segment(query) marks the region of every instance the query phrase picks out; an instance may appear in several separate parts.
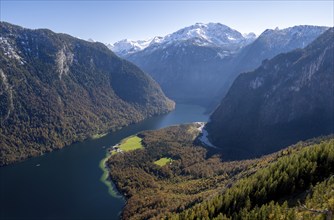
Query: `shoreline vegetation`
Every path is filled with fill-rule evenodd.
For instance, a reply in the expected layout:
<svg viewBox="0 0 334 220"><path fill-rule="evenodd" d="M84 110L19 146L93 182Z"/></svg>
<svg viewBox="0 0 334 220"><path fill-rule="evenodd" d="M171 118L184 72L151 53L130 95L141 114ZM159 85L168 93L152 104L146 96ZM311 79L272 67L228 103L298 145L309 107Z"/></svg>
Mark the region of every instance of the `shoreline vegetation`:
<svg viewBox="0 0 334 220"><path fill-rule="evenodd" d="M110 171L106 164L106 161L109 159L110 155L107 150L107 152L104 158L100 161L99 166L103 173L101 177L100 176L100 181L105 185L106 185L108 189L108 193L113 197L118 198L124 198L120 192L118 192L118 191L114 185L114 184L110 178L109 171L110 173Z"/></svg>
<svg viewBox="0 0 334 220"><path fill-rule="evenodd" d="M108 189L108 193L112 196L118 198L122 198L124 199L123 195L119 192L114 184L113 180L110 177L109 172L110 174L110 170L108 167L106 163L110 157L110 156L118 153L130 151L139 149L143 148L142 144L141 143L142 139L135 135L133 135L123 139L117 144L113 146L106 150L106 154L104 158L100 161L99 166L103 173L100 179L100 181L106 185ZM95 136L96 138L97 139L107 135L109 133L104 133L106 134L97 135Z"/></svg>
<svg viewBox="0 0 334 220"><path fill-rule="evenodd" d="M320 183L334 171L328 164L333 164L334 158L333 150L329 146L333 144L334 140L332 136L301 142L272 154L250 160L230 161L222 161L222 155L212 154L213 148L205 148L203 143L197 141L201 134L202 123L196 123L173 126L157 130L144 131L122 140L119 146L134 138L141 141L142 148L121 153L109 154L104 162L109 171L110 178L106 181L112 181L118 191L126 200L126 204L122 212L122 219L158 219L162 218L173 219L194 219L190 216L202 216L204 219L223 216L230 220L234 214L246 217L252 214L256 208L260 208L269 215L273 206L277 209L281 217L286 215L282 212L286 209L286 201L289 205L289 215L301 215L298 208L299 204L307 204L308 208L318 207L302 196L310 190L310 186ZM252 180L263 173L267 174L267 181L277 178L274 183L268 182L269 190L254 194L250 194L244 198L242 197L244 188L239 189L237 185L254 186L247 182ZM219 198L227 198L234 189L241 191L241 197L237 199L238 205L235 209L227 210L217 206ZM304 171L293 173L291 166L305 166ZM287 172L295 182L291 183L289 178L280 178L285 177ZM293 187L283 188L292 183ZM298 199L294 198L296 194L301 195ZM271 170L278 167L277 173ZM324 201L324 206L331 205ZM304 164L293 164L297 161ZM281 194L276 190L283 190ZM259 199L255 196L264 196ZM324 216L318 213L318 217ZM325 172L319 176L320 172Z"/></svg>
<svg viewBox="0 0 334 220"><path fill-rule="evenodd" d="M91 136L91 139L96 140L94 139L98 139L104 137L108 135L108 132L105 133L97 134Z"/></svg>

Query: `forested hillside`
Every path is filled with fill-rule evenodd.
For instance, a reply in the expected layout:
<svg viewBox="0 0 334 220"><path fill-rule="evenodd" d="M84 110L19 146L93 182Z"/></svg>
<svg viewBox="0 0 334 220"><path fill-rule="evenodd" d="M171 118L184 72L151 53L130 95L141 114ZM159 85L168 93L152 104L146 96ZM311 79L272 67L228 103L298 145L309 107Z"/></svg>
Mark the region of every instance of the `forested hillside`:
<svg viewBox="0 0 334 220"><path fill-rule="evenodd" d="M165 113L173 109L174 103L165 97L158 84L134 65L129 62L119 58L103 44L84 41L64 34L57 34L47 29L31 30L1 22L0 27L0 155L0 166L57 149L97 134L108 132L157 114Z"/></svg>
<svg viewBox="0 0 334 220"><path fill-rule="evenodd" d="M249 218L260 219L260 215L266 216L265 219L275 211L275 215L290 216L302 215L313 216L305 210L299 210L299 206L319 210L324 214L313 214L320 217L325 215L332 206L333 195L330 190L328 196L324 198L321 205L315 203L313 199L326 192L319 191L311 192L312 187L319 183L331 185L333 181L322 182L334 174L334 140L330 137L311 140L307 142L301 142L295 145L264 157L250 160L232 161L223 161L215 149L204 149L197 140L199 133L199 124L195 124L175 126L155 131L150 131L139 133L143 148L137 150L119 153L111 155L107 162L111 178L115 183L120 192L128 199L122 215L123 219L159 219L167 217L173 219L211 219L215 217L222 218L245 219ZM166 162L161 164L161 160Z"/></svg>
<svg viewBox="0 0 334 220"><path fill-rule="evenodd" d="M277 156L281 156L267 167L259 170L254 174L250 176L239 180L231 187L221 194L189 209L171 219L210 219L214 218L221 219L295 219L299 216L303 216L303 219L324 219L328 215L332 216L334 209L334 196L333 192L334 186L334 140L330 139L320 143L301 148L297 152L294 148L281 151ZM297 203L298 199L300 199L301 204ZM316 210L319 212L313 212L310 210ZM316 184L315 188L311 187Z"/></svg>

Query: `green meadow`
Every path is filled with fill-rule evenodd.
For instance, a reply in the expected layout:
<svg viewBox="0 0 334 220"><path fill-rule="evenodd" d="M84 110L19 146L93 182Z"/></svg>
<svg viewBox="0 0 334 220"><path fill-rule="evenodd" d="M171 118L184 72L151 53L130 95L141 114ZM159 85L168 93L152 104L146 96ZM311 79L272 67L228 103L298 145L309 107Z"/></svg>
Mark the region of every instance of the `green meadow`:
<svg viewBox="0 0 334 220"><path fill-rule="evenodd" d="M160 158L160 159L155 161L154 164L155 164L161 167L167 165L167 164L172 162L173 160L171 158L163 157L164 158Z"/></svg>
<svg viewBox="0 0 334 220"><path fill-rule="evenodd" d="M122 141L119 145L118 148L123 151L126 152L126 151L130 151L143 148L142 142L141 144L142 139L137 136L131 136L123 140ZM112 155L116 154L117 153L116 151L112 151Z"/></svg>

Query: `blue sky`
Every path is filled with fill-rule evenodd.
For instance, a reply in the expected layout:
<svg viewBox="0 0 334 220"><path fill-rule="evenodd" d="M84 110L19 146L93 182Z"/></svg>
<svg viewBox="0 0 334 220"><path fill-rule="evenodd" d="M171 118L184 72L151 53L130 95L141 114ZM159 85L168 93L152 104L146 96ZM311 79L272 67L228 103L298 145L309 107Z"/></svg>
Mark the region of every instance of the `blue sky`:
<svg viewBox="0 0 334 220"><path fill-rule="evenodd" d="M0 0L0 19L18 25L29 28L47 28L57 32L67 33L71 35L85 39L91 38L104 43L111 43L126 38L134 40L144 39L155 36L163 36L184 27L199 22L205 23L212 22L219 22L244 33L253 32L259 34L268 28L283 28L301 24L332 26L334 18L333 14L334 2L330 1L30 1Z"/></svg>

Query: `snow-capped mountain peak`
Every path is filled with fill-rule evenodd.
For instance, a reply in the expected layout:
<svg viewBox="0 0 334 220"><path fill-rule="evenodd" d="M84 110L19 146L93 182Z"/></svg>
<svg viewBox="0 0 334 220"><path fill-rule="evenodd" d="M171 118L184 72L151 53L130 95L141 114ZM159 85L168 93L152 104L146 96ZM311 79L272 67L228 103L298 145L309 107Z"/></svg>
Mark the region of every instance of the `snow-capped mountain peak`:
<svg viewBox="0 0 334 220"><path fill-rule="evenodd" d="M124 39L113 44L109 44L107 45L109 49L118 54L123 55L130 53L133 53L144 49L149 46L151 42L156 41L154 42L158 42L159 37L156 37L145 40L141 40L135 41L127 39Z"/></svg>
<svg viewBox="0 0 334 220"><path fill-rule="evenodd" d="M140 40L136 41L127 39L124 39L114 43L115 44L107 44L107 47L118 55L123 56L127 54L135 53L136 52L144 49L148 46L149 46L152 40L156 38L155 36L155 38L146 40Z"/></svg>
<svg viewBox="0 0 334 220"><path fill-rule="evenodd" d="M120 56L124 56L130 54L149 48L155 49L161 46L167 46L173 44L180 44L186 42L196 45L201 46L207 46L235 48L239 48L251 42L256 38L255 34L251 33L246 36L244 36L239 32L225 25L218 23L210 23L206 24L202 23L196 23L196 24L183 28L175 32L164 37L156 37L145 40L133 41L125 39L108 46L112 50Z"/></svg>
<svg viewBox="0 0 334 220"><path fill-rule="evenodd" d="M177 41L185 41L194 39L201 40L196 42L204 41L201 43L205 44L224 45L233 42L238 42L243 40L243 36L239 32L219 23L210 23L206 24L200 23L196 23L196 24L179 30L165 37L164 40L165 43L171 43Z"/></svg>

